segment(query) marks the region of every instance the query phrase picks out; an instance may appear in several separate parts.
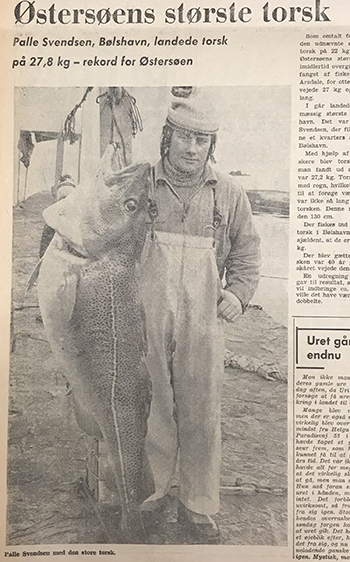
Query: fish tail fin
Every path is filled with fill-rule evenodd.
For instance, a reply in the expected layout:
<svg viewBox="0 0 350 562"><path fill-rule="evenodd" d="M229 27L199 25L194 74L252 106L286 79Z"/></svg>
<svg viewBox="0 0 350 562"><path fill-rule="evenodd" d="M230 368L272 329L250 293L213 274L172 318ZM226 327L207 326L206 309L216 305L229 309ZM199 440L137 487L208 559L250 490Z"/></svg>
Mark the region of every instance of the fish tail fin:
<svg viewBox="0 0 350 562"><path fill-rule="evenodd" d="M148 499L148 498L154 494L155 490L155 485L152 470L147 456L144 452L143 459L143 473L142 486L139 492L139 500L141 504Z"/></svg>

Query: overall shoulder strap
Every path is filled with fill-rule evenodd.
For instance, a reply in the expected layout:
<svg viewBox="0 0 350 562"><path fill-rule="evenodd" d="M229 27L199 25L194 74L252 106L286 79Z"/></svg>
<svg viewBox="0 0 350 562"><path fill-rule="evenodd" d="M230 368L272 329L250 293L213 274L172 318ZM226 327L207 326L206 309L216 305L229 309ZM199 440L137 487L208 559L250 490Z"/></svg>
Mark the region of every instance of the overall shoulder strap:
<svg viewBox="0 0 350 562"><path fill-rule="evenodd" d="M154 235L155 225L155 221L158 215L158 208L156 200L156 189L155 172L155 168L153 165L151 169L150 181L150 185L148 203L148 211L151 221L151 239L154 240L155 234Z"/></svg>
<svg viewBox="0 0 350 562"><path fill-rule="evenodd" d="M218 230L216 229L220 226L222 219L222 215L219 210L217 202L217 194L215 185L212 185L213 201L214 201L213 210L213 226L214 230Z"/></svg>

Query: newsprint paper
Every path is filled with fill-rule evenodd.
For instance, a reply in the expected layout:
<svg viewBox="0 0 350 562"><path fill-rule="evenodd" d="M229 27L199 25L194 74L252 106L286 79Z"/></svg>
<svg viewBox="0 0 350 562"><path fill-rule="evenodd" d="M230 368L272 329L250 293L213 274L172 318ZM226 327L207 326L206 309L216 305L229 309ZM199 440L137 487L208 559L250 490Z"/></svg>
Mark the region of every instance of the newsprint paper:
<svg viewBox="0 0 350 562"><path fill-rule="evenodd" d="M127 562L349 560L350 268L350 9L349 0L211 0L194 4L190 1L2 0L0 14L1 44L1 188L0 225L1 294L1 534L0 559Z"/></svg>

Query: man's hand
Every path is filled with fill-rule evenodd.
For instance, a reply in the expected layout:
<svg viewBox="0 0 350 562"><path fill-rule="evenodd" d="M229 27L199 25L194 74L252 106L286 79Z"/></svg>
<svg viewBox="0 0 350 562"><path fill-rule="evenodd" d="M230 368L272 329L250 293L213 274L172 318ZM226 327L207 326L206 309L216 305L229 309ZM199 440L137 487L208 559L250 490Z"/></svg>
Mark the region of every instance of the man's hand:
<svg viewBox="0 0 350 562"><path fill-rule="evenodd" d="M220 301L218 305L218 316L220 316L230 323L234 322L238 317L242 315L242 307L241 302L234 294L229 291L222 289L221 292L221 297Z"/></svg>

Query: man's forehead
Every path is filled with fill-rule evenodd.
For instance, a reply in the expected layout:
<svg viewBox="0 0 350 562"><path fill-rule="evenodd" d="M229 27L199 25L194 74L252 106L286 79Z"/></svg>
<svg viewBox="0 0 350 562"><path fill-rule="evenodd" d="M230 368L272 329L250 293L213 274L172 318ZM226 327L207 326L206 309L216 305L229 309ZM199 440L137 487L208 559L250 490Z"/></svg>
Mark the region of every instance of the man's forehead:
<svg viewBox="0 0 350 562"><path fill-rule="evenodd" d="M180 135L188 136L192 136L198 138L208 138L208 140L211 136L211 134L192 130L184 128L176 127L175 126L174 131Z"/></svg>

